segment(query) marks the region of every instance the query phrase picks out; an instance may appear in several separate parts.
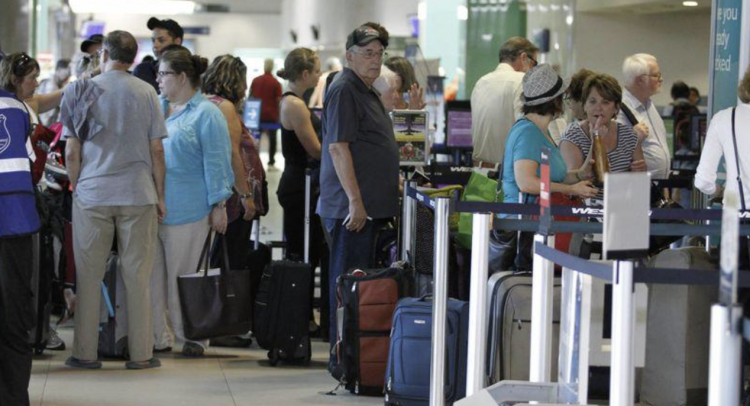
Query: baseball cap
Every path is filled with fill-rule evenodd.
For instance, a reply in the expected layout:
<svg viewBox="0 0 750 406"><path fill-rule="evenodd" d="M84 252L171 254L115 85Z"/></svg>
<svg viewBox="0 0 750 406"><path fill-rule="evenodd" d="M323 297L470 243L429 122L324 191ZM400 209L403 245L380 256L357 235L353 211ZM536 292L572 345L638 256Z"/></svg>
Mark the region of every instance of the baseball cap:
<svg viewBox="0 0 750 406"><path fill-rule="evenodd" d="M155 17L151 17L147 23L148 30L152 30L156 28L162 28L167 30L174 34L178 38L183 38L184 32L181 26L175 21L171 19L160 20Z"/></svg>
<svg viewBox="0 0 750 406"><path fill-rule="evenodd" d="M95 34L93 35L92 35L87 39L82 42L80 48L81 52L86 53L87 53L87 50L90 46L103 43L103 35L101 34Z"/></svg>
<svg viewBox="0 0 750 406"><path fill-rule="evenodd" d="M371 42L376 39L380 41L384 48L387 48L388 44L388 40L381 37L379 31L371 27L367 26L360 26L351 33L349 35L347 39L346 46L346 50L350 49L353 45L361 46L365 46Z"/></svg>

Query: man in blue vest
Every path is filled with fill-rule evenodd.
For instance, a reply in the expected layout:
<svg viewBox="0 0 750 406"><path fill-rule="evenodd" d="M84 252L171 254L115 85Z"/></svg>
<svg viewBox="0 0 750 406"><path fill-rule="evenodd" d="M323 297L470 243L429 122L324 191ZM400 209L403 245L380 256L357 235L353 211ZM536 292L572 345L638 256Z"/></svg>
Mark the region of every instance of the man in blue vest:
<svg viewBox="0 0 750 406"><path fill-rule="evenodd" d="M30 343L30 333L35 320L31 286L32 274L32 236L40 227L40 220L36 209L30 162L27 147L30 125L28 107L21 100L32 96L39 70L38 62L24 54L15 54L5 57L0 63L0 406L29 406L28 386L30 378L32 361L32 351Z"/></svg>

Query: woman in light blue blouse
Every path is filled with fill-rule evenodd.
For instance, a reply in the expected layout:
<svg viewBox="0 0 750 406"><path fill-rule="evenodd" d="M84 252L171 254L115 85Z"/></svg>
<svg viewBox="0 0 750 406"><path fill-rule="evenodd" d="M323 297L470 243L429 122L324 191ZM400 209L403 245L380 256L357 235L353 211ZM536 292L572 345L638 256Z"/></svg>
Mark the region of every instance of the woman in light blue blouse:
<svg viewBox="0 0 750 406"><path fill-rule="evenodd" d="M170 351L175 339L185 342L181 353L186 356L202 356L209 342L193 342L185 340L177 283L178 275L194 272L197 268L202 248L210 228L219 233L224 233L228 224L225 202L232 194L234 179L231 164L231 146L227 123L219 108L203 96L200 90L200 76L207 68L207 59L191 54L186 48L178 47L166 52L161 56L157 80L161 93L161 100L169 136L164 141L166 168L165 191L167 215L159 227L159 240L152 278L152 295L154 318L155 351ZM167 318L171 324L172 336L166 322Z"/></svg>

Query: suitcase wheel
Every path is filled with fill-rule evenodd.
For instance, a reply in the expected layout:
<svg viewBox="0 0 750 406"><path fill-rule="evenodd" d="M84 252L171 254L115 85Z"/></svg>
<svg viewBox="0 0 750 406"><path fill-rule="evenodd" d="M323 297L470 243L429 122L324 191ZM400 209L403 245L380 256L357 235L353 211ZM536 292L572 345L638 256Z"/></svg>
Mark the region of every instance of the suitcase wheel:
<svg viewBox="0 0 750 406"><path fill-rule="evenodd" d="M280 358L278 349L273 349L269 350L268 355L269 362L271 366L276 366L278 363Z"/></svg>

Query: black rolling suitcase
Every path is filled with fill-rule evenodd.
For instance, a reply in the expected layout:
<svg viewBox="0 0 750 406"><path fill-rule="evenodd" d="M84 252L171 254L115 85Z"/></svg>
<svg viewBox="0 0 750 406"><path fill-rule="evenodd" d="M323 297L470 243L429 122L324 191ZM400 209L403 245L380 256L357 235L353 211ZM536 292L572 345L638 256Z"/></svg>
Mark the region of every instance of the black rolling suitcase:
<svg viewBox="0 0 750 406"><path fill-rule="evenodd" d="M305 218L305 262L283 261L272 261L263 273L254 303L253 332L260 347L269 350L268 357L272 366L281 361L308 365L311 359L311 350L309 326L311 294L313 281L312 269L309 263L309 238L310 212L306 209ZM306 199L309 208L310 188L310 178L309 173L306 178Z"/></svg>

